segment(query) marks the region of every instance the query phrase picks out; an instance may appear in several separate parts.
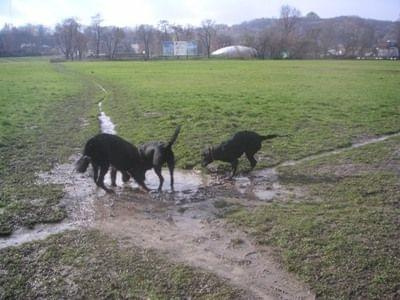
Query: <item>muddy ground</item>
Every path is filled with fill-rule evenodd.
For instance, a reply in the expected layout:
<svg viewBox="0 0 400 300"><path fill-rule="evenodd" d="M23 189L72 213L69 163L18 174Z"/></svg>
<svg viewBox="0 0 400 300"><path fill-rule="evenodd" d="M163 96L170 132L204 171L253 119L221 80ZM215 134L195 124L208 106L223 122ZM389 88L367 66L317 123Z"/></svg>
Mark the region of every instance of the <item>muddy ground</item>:
<svg viewBox="0 0 400 300"><path fill-rule="evenodd" d="M246 298L263 299L311 299L316 298L309 288L283 269L277 261L273 249L256 243L249 234L226 222L222 216L239 208L251 208L265 205L270 202L301 201L308 192L303 189L284 186L280 183L276 167L239 175L233 181L215 174L205 175L198 171L175 171L175 192L171 191L169 185L169 175L164 172L164 190L160 193L155 192L145 193L133 182L123 184L119 176L114 194L108 194L94 185L90 172L79 174L74 171L74 165L80 156L72 155L68 163L57 165L51 172L38 174L38 184L50 183L63 185L65 194L61 205L66 209L68 216L62 223L35 226L33 229L18 229L10 237L0 239L0 249L46 238L51 235L71 229L76 229L84 231L94 229L115 239L124 247L150 249L171 261L180 263L209 271L245 291ZM115 133L115 128L109 117L104 114L99 102L101 132ZM338 154L346 148L311 156L297 161L283 162L280 166L292 165L327 155ZM146 184L154 191L158 185L158 179L151 169L146 175ZM385 140L388 136L362 141L347 149L354 148ZM105 183L110 185L110 180L108 176Z"/></svg>
<svg viewBox="0 0 400 300"><path fill-rule="evenodd" d="M231 284L251 293L252 297L263 299L311 299L315 297L307 287L280 267L271 248L259 245L246 233L227 223L222 216L241 207L251 208L275 201L301 201L308 191L297 188L289 189L279 183L279 178L276 168L260 170L240 175L233 180L213 174L205 175L198 171L175 171L175 192L170 191L168 174L163 174L165 179L163 192L144 193L133 181L123 185L119 174L114 194L108 194L94 185L90 172L79 174L74 171L74 164L80 156L73 155L67 164L57 165L51 172L39 174L39 184L46 183L60 184L64 186L65 196L61 205L65 207L69 216L63 223L37 226L33 229L21 229L8 238L0 240L0 248L21 244L26 242L45 238L50 235L70 229L95 229L116 239L124 246L151 249L170 260L207 270L221 278L228 279ZM158 178L151 169L146 175L147 185L154 190L158 187ZM295 164L299 162L286 162L281 165ZM106 184L110 185L110 179L106 176ZM358 147L366 143L353 146Z"/></svg>
<svg viewBox="0 0 400 300"><path fill-rule="evenodd" d="M270 299L308 299L313 297L308 288L287 273L276 263L271 249L258 245L245 233L229 225L221 218L224 214L241 206L253 207L264 204L268 201L283 199L289 194L295 199L297 194L293 191L284 190L278 183L274 169L255 172L232 181L214 176L206 176L194 171L175 171L175 192L171 192L169 185L169 177L166 173L163 193L152 192L148 194L143 192L132 182L125 184L118 178L115 194L107 194L102 190L95 187L90 173L79 174L74 171L74 163L78 157L74 155L67 164L59 165L51 172L38 175L41 182L61 184L65 184L65 197L63 203L68 212L68 219L61 224L37 227L34 231L17 232L8 239L0 242L2 247L45 237L50 234L72 228L94 228L119 240L125 245L153 249L161 253L170 260L202 268L230 281L234 285L251 292L255 298ZM147 175L147 183L150 188L155 189L159 181L152 170ZM108 176L105 184L110 184Z"/></svg>

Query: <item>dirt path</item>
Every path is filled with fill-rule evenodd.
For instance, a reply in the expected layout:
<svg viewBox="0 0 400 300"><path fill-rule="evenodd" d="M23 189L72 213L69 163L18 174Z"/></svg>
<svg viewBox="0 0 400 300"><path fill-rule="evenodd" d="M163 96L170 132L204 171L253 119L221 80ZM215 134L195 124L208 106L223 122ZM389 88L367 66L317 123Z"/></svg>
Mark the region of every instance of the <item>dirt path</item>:
<svg viewBox="0 0 400 300"><path fill-rule="evenodd" d="M176 171L176 192L171 192L167 189L169 176L165 174L166 181L164 193L143 194L134 183L123 184L118 175L116 193L112 195L106 194L103 190L96 188L89 174L78 174L73 171L74 163L78 157L73 155L70 163L57 166L51 173L40 174L41 182L65 183L66 196L63 203L68 211L70 226L96 228L119 240L121 245L128 247L132 245L154 249L160 252L171 260L202 268L230 280L233 284L251 292L255 299L314 299L310 291L276 264L269 248L259 246L244 233L228 225L220 216L222 208L215 203L223 203L225 207L237 204L252 206L265 204L262 200L244 197L243 185L237 184L244 179L232 183L219 180L190 171ZM150 170L147 177L148 186L155 188L159 180ZM249 180L251 185L257 180L261 181L260 177L252 176ZM264 184L272 184L266 180ZM107 176L106 184L110 183ZM245 188L249 188L246 182Z"/></svg>

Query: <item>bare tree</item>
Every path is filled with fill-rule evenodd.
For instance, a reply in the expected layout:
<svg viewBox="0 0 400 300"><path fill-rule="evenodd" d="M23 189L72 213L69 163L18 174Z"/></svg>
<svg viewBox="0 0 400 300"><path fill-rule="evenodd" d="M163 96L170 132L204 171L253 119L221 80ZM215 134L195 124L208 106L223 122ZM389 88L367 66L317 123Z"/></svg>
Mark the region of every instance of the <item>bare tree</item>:
<svg viewBox="0 0 400 300"><path fill-rule="evenodd" d="M295 29L301 15L300 11L295 8L288 5L281 6L281 8L279 23L281 35L280 46L282 52L286 52L289 56L291 48L295 43L296 36L295 35Z"/></svg>
<svg viewBox="0 0 400 300"><path fill-rule="evenodd" d="M288 5L285 5L281 7L280 18L280 23L282 24L284 35L288 35L293 32L298 21L301 15L300 11L295 8Z"/></svg>
<svg viewBox="0 0 400 300"><path fill-rule="evenodd" d="M182 26L177 24L173 24L172 26L171 24L171 31L173 38L173 40L178 41L182 40L183 31L183 27Z"/></svg>
<svg viewBox="0 0 400 300"><path fill-rule="evenodd" d="M144 54L145 60L148 60L150 57L150 46L153 38L154 32L154 28L150 25L140 25L137 30L139 39L143 42L144 50Z"/></svg>
<svg viewBox="0 0 400 300"><path fill-rule="evenodd" d="M375 41L375 31L373 27L369 25L363 20L360 18L356 18L352 17L345 20L339 30L340 36L341 41L345 49L345 55L348 57L362 56L366 50L372 49Z"/></svg>
<svg viewBox="0 0 400 300"><path fill-rule="evenodd" d="M160 20L157 27L161 33L161 41L166 41L170 40L170 38L171 26L167 20Z"/></svg>
<svg viewBox="0 0 400 300"><path fill-rule="evenodd" d="M82 33L80 32L78 32L76 38L74 47L75 53L79 59L80 60L82 60L84 54L87 50L88 37Z"/></svg>
<svg viewBox="0 0 400 300"><path fill-rule="evenodd" d="M252 34L253 38L252 44L247 45L251 46L257 50L257 54L259 58L264 59L271 56L271 54L268 48L272 46L271 41L272 43L271 36L269 30L265 30L261 32L256 34L257 35L253 35Z"/></svg>
<svg viewBox="0 0 400 300"><path fill-rule="evenodd" d="M360 31L359 42L358 55L363 56L366 52L373 51L375 43L375 32L376 34L374 27L369 24L366 23L368 22L363 21L361 25Z"/></svg>
<svg viewBox="0 0 400 300"><path fill-rule="evenodd" d="M104 28L103 34L103 38L109 59L114 59L118 50L118 48L120 45L125 35L123 29L118 27L112 26Z"/></svg>
<svg viewBox="0 0 400 300"><path fill-rule="evenodd" d="M3 28L0 33L0 53L4 56L11 55L15 48L15 38L13 32L13 28L11 24L5 24Z"/></svg>
<svg viewBox="0 0 400 300"><path fill-rule="evenodd" d="M281 8L281 14L279 19L261 19L233 26L229 26L221 24L217 25L211 20L206 20L197 28L190 26L172 25L166 20L159 21L157 29L146 24L134 29L114 29L101 27L102 19L98 14L92 17L91 26L82 26L73 18L67 19L59 23L54 30L40 25L31 25L17 26L7 25L0 29L0 56L13 56L51 54L62 52L67 59L82 58L88 49L96 56L105 51L113 59L119 50L125 53L144 51L146 60L152 55L162 54L163 41L177 40L182 41L196 41L200 53L209 57L212 49L238 43L239 42L256 48L260 58L280 58L284 53L294 58L318 58L326 55L354 57L374 52L379 47L385 47L387 40L396 40L400 45L400 20L392 22L369 20L353 17L344 17L328 19L321 19L314 13L308 13L305 18L300 18L300 12L296 9L286 5Z"/></svg>
<svg viewBox="0 0 400 300"><path fill-rule="evenodd" d="M186 25L182 27L182 31L181 35L183 40L189 41L195 39L195 30L193 26L189 25Z"/></svg>
<svg viewBox="0 0 400 300"><path fill-rule="evenodd" d="M215 21L208 19L203 21L202 22L201 27L199 30L199 37L206 51L207 56L209 59L211 52L211 48L212 42L216 34L215 23Z"/></svg>
<svg viewBox="0 0 400 300"><path fill-rule="evenodd" d="M57 43L60 49L65 56L66 59L74 60L74 52L76 48L76 44L77 38L81 25L73 18L65 19L61 24L57 24L55 32Z"/></svg>
<svg viewBox="0 0 400 300"><path fill-rule="evenodd" d="M335 47L336 46L335 37L335 33L333 29L332 31L332 27L331 24L327 23L328 24L321 24L320 27L321 30L319 39L320 51L321 55L322 53L322 57L324 57L328 54L328 50Z"/></svg>
<svg viewBox="0 0 400 300"><path fill-rule="evenodd" d="M215 38L215 42L216 48L220 48L232 45L233 44L234 44L232 36L225 34L217 34Z"/></svg>
<svg viewBox="0 0 400 300"><path fill-rule="evenodd" d="M296 43L292 47L292 58L320 58L321 52L321 46L319 42L321 35L321 30L318 26L313 26L303 30L303 34L296 39Z"/></svg>
<svg viewBox="0 0 400 300"><path fill-rule="evenodd" d="M394 27L394 36L396 40L398 47L400 47L400 18L395 22Z"/></svg>
<svg viewBox="0 0 400 300"><path fill-rule="evenodd" d="M103 21L103 20L100 14L96 14L96 15L92 17L91 29L92 29L95 45L95 49L96 57L99 57L101 41L102 37L103 26L102 28L101 24Z"/></svg>

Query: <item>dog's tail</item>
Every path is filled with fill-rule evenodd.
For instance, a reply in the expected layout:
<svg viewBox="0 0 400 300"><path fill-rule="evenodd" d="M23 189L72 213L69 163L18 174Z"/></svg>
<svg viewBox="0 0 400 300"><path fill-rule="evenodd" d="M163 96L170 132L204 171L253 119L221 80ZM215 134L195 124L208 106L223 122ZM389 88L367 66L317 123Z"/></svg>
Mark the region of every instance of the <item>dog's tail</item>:
<svg viewBox="0 0 400 300"><path fill-rule="evenodd" d="M172 146L175 142L179 134L181 127L182 126L178 125L173 135L170 139L167 145L167 148Z"/></svg>
<svg viewBox="0 0 400 300"><path fill-rule="evenodd" d="M262 141L271 139L279 137L285 137L289 135L270 134L268 135L262 135L261 138Z"/></svg>
<svg viewBox="0 0 400 300"><path fill-rule="evenodd" d="M91 160L89 156L83 155L76 163L76 171L80 173L84 173L86 171Z"/></svg>

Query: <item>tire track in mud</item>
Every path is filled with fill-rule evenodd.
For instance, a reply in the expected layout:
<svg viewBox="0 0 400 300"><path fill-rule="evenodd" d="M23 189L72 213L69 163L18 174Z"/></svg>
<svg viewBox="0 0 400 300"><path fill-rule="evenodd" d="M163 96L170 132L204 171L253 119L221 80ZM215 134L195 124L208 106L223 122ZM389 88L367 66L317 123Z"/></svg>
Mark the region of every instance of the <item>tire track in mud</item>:
<svg viewBox="0 0 400 300"><path fill-rule="evenodd" d="M293 165L321 157L339 153L355 148L385 140L393 136L400 136L399 132L372 139L343 148L314 155L294 161L283 162L272 168L252 172L246 176L239 176L233 182L229 182L201 174L197 172L176 170L176 192L166 191L159 193L143 194L134 183L123 184L118 173L116 195L108 195L102 190L96 188L89 174L78 174L74 172L74 162L78 159L77 155L71 156L69 163L58 165L50 172L39 174L39 182L64 184L65 197L62 202L68 213L68 219L60 224L36 226L33 230L21 229L9 237L0 239L0 248L6 247L44 238L52 234L75 228L96 228L118 239L122 245L128 247L133 244L140 247L156 249L172 260L208 270L224 278L228 279L234 284L252 293L255 299L311 299L315 298L308 288L291 275L286 272L275 262L270 248L257 245L248 235L228 225L218 217L220 212L214 203L221 200L230 205L238 204L248 206L264 205L266 201L283 200L289 195L300 195L299 191L287 191L278 181L277 170L278 166ZM102 102L99 102L99 119L101 131L115 134L115 127L111 120L102 110ZM148 187L157 188L158 178L150 170L146 175ZM168 186L169 176L166 175L164 186ZM103 92L108 93L100 84L95 83ZM110 180L107 176L105 184L110 184Z"/></svg>

